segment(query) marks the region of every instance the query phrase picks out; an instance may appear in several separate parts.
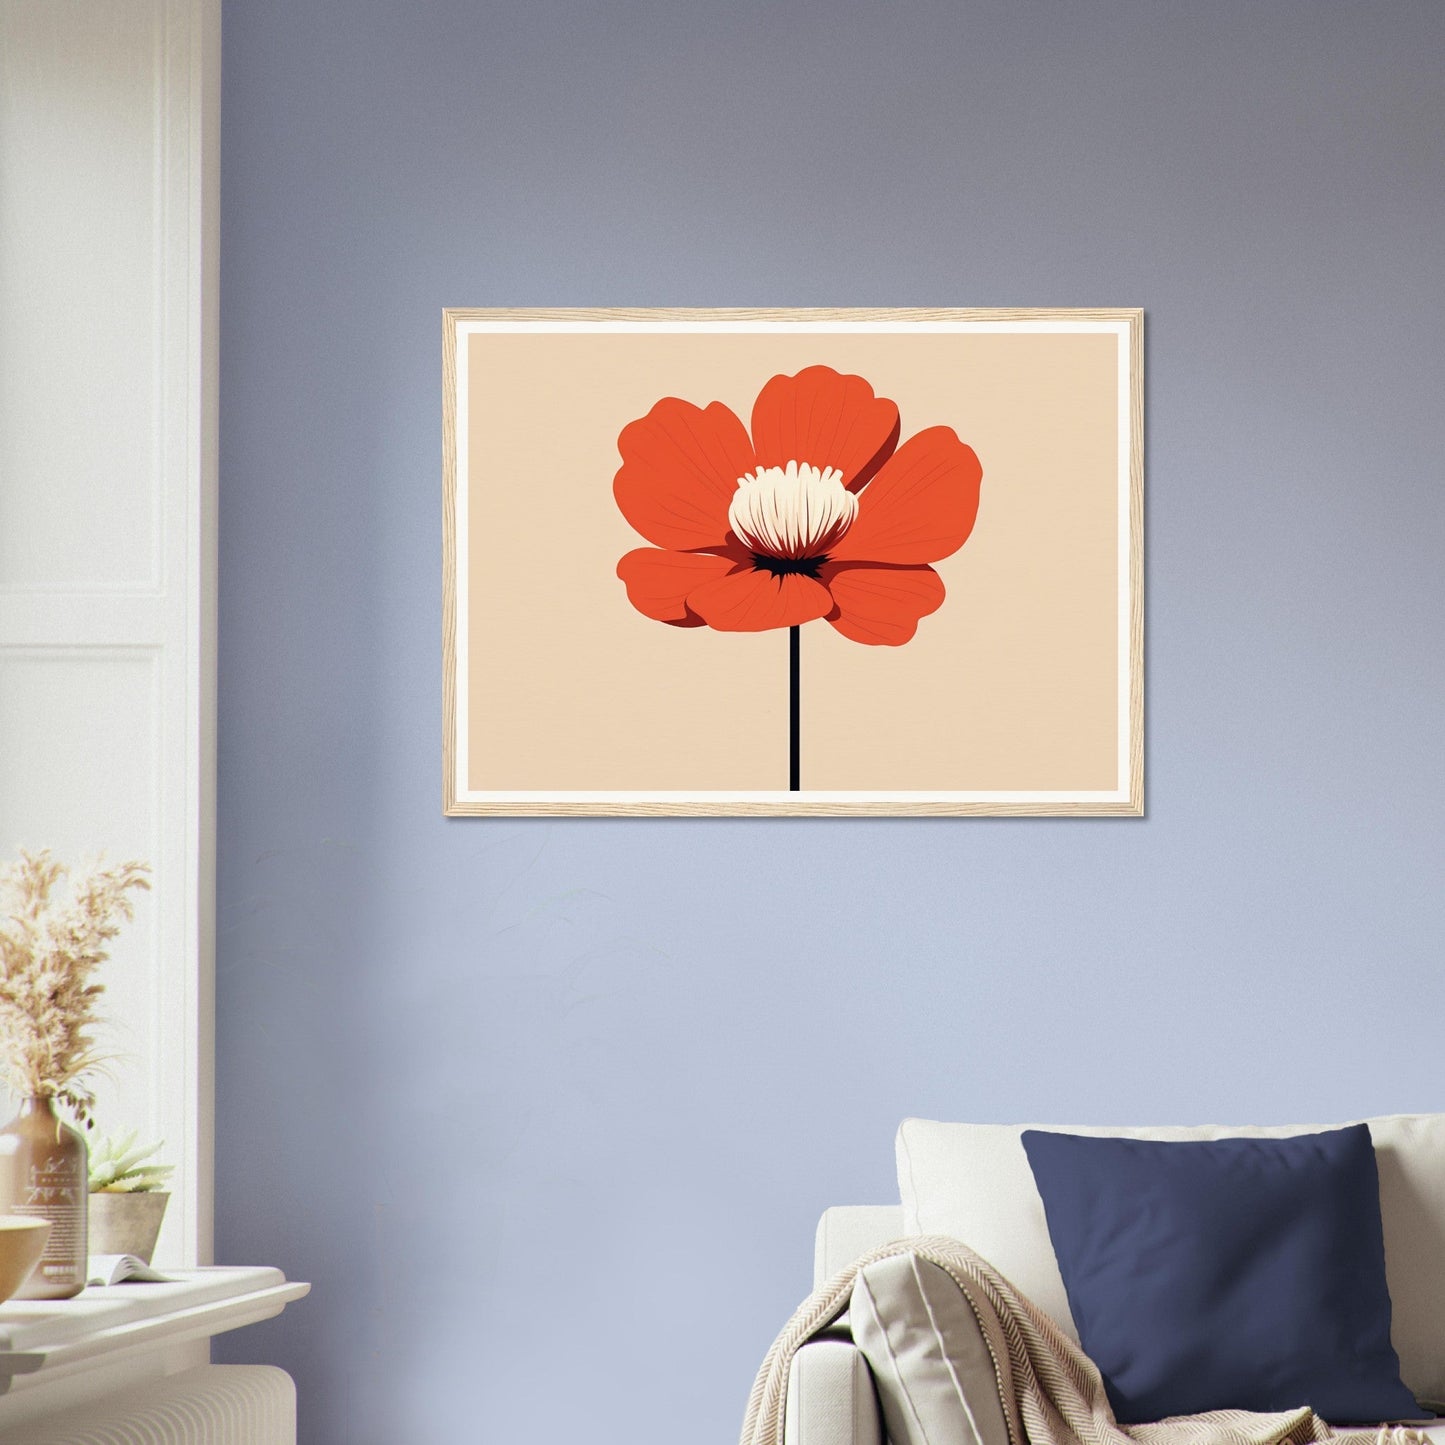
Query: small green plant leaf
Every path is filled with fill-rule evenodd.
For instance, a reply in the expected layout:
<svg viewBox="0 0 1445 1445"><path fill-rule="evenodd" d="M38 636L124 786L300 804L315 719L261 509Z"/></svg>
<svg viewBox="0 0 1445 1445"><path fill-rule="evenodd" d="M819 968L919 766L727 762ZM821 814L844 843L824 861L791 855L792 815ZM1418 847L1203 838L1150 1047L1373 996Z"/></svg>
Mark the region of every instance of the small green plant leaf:
<svg viewBox="0 0 1445 1445"><path fill-rule="evenodd" d="M163 1147L163 1141L149 1146L137 1147L137 1132L133 1130L121 1136L105 1138L91 1151L89 1177L90 1192L143 1192L163 1187L175 1166L144 1163Z"/></svg>

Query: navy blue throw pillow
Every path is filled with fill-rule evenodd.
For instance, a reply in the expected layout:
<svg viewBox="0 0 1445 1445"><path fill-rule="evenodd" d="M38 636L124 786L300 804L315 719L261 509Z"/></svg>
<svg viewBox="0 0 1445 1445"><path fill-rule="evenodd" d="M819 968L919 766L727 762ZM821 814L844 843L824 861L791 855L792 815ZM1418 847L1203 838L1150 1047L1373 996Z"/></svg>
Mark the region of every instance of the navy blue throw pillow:
<svg viewBox="0 0 1445 1445"><path fill-rule="evenodd" d="M1100 1369L1118 1422L1137 1423L1225 1407L1270 1412L1308 1406L1330 1423L1373 1423L1425 1416L1401 1380L1393 1346L1375 1156L1368 1125L1306 1135L1174 1142L1078 1136L1031 1130L1022 1135L1083 1349Z"/></svg>

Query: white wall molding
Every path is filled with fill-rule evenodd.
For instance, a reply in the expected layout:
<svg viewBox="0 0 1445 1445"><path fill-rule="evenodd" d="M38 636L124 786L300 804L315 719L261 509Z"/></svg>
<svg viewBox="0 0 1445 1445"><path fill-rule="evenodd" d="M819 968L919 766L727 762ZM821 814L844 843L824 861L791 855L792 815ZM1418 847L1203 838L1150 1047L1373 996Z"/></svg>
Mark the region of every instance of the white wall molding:
<svg viewBox="0 0 1445 1445"><path fill-rule="evenodd" d="M0 11L0 95L7 123L0 131L0 481L0 856L20 846L51 846L68 859L102 848L113 857L143 855L155 866L155 890L121 939L103 977L113 1029L103 1042L122 1055L98 1090L100 1127L135 1127L162 1138L179 1170L158 1258L177 1264L208 1263L211 1253L216 483L220 0L55 0Z"/></svg>

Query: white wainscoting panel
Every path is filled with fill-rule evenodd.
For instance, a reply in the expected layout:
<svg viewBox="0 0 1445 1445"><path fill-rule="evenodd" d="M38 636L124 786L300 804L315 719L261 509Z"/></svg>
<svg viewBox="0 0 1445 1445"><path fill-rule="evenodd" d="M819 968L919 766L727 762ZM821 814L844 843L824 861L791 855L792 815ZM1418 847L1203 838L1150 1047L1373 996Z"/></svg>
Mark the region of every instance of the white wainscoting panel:
<svg viewBox="0 0 1445 1445"><path fill-rule="evenodd" d="M155 883L102 975L111 1027L101 1042L118 1056L98 1088L100 1129L133 1127L164 1141L178 1169L157 1263L204 1264L211 1258L211 1009L214 824L215 421L220 0L49 0L0 6L0 613L0 856L48 845L69 861L102 851L113 861L138 855L152 862Z"/></svg>
<svg viewBox="0 0 1445 1445"><path fill-rule="evenodd" d="M0 415L0 477L26 481L0 489L0 586L55 591L157 586L160 564L156 412L162 403L164 349L156 288L165 279L154 262L168 217L156 174L156 128L164 109L163 17L153 5L88 5L60 2L6 6L4 55L7 102L0 142L0 317Z"/></svg>

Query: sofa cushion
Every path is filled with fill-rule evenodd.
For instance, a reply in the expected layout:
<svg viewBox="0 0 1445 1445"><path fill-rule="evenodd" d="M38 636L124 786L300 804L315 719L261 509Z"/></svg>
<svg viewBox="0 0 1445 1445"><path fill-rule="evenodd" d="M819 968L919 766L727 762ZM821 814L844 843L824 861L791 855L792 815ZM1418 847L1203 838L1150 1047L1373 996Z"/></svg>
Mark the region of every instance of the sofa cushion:
<svg viewBox="0 0 1445 1445"><path fill-rule="evenodd" d="M1360 1423L1419 1418L1421 1410L1403 1385L1391 1340L1375 1153L1366 1125L1285 1138L1170 1142L1025 1131L1021 1138L1045 1208L1049 1231L1083 1349L1100 1369L1117 1420L1136 1424L1222 1408L1276 1413L1307 1404L1331 1423Z"/></svg>
<svg viewBox="0 0 1445 1445"><path fill-rule="evenodd" d="M907 1253L876 1261L860 1270L854 1283L849 1312L854 1339L868 1364L877 1389L890 1445L1009 1445L1009 1434L1000 1402L996 1368L978 1321L962 1290L942 1268Z"/></svg>
<svg viewBox="0 0 1445 1445"><path fill-rule="evenodd" d="M1274 1138L1319 1131L1329 1125L1156 1127L979 1125L908 1119L897 1133L897 1158L905 1234L947 1234L972 1246L1077 1340L1078 1336L1049 1237L1043 1206L1021 1142L1023 1129L1035 1127L1078 1135L1185 1140L1247 1137ZM1368 1120L1377 1157L1387 1277L1392 1303L1392 1338L1406 1386L1424 1403L1445 1401L1445 1115L1397 1115Z"/></svg>

